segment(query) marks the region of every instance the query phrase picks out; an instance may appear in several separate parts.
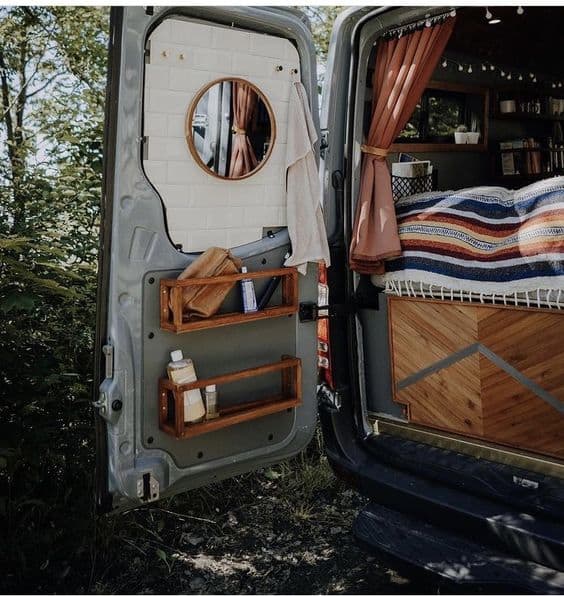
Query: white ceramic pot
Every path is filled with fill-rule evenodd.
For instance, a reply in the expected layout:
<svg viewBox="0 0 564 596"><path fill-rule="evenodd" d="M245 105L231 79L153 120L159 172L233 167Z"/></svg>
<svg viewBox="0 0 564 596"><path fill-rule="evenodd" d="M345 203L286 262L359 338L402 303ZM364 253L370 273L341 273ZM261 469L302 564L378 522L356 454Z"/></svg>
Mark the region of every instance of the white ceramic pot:
<svg viewBox="0 0 564 596"><path fill-rule="evenodd" d="M479 141L480 133L478 132L467 132L466 135L468 144L477 144Z"/></svg>
<svg viewBox="0 0 564 596"><path fill-rule="evenodd" d="M505 101L500 101L500 113L512 113L516 112L516 104L515 100L503 100Z"/></svg>
<svg viewBox="0 0 564 596"><path fill-rule="evenodd" d="M463 132L454 132L455 144L465 144L468 142L467 139L467 134L469 133Z"/></svg>

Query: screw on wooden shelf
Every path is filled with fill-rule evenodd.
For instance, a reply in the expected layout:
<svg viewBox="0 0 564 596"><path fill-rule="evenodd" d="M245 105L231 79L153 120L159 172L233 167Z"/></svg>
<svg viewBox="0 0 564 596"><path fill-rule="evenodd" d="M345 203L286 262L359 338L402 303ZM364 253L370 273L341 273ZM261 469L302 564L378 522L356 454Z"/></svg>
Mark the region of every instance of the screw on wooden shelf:
<svg viewBox="0 0 564 596"><path fill-rule="evenodd" d="M283 70L283 66L281 65L277 65L275 69L275 70L279 72Z"/></svg>
<svg viewBox="0 0 564 596"><path fill-rule="evenodd" d="M185 58L183 53L182 52L179 56L180 61L181 60L185 60L183 59Z"/></svg>
<svg viewBox="0 0 564 596"><path fill-rule="evenodd" d="M163 50L161 53L162 57L166 57L165 58L168 56L168 52L167 50Z"/></svg>

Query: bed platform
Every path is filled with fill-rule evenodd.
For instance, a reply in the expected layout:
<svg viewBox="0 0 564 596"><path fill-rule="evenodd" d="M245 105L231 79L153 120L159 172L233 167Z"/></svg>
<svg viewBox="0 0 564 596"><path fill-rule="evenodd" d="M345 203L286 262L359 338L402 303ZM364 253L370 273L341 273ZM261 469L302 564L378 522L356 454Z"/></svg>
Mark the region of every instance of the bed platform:
<svg viewBox="0 0 564 596"><path fill-rule="evenodd" d="M388 296L389 331L394 401L404 405L408 421L413 424L446 431L556 458L564 458L564 311L484 304L473 304L418 298Z"/></svg>

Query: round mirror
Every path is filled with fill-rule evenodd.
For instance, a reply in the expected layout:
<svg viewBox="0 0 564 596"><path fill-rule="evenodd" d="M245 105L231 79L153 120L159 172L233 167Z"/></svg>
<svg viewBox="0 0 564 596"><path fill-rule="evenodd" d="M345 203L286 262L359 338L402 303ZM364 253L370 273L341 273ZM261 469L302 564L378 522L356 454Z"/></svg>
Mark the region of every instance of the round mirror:
<svg viewBox="0 0 564 596"><path fill-rule="evenodd" d="M266 98L256 86L242 79L232 78L214 81L200 91L194 99L187 114L185 130L189 149L196 162L209 173L219 177L233 179L243 179L257 172L266 162L271 152L275 137L275 123L272 110Z"/></svg>

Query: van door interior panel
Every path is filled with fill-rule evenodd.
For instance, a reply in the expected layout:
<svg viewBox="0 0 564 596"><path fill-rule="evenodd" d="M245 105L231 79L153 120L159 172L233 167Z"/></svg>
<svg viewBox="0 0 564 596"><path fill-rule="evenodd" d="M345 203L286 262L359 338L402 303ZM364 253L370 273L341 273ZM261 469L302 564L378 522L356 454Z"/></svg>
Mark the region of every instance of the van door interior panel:
<svg viewBox="0 0 564 596"><path fill-rule="evenodd" d="M120 76L116 120L116 163L111 164L113 212L104 350L112 354L112 367L100 384L99 414L105 421L108 459L107 492L113 493L113 508L128 507L283 459L303 449L314 432L316 417L316 327L298 321L298 302L317 300L317 265L301 261L290 267L284 264L301 246L292 244L287 226L286 175L287 134L291 91L300 84L312 115L317 111L315 60L310 34L301 21L281 10L187 7L146 11L141 7L126 7L120 33L124 37L121 65L127 76Z"/></svg>

